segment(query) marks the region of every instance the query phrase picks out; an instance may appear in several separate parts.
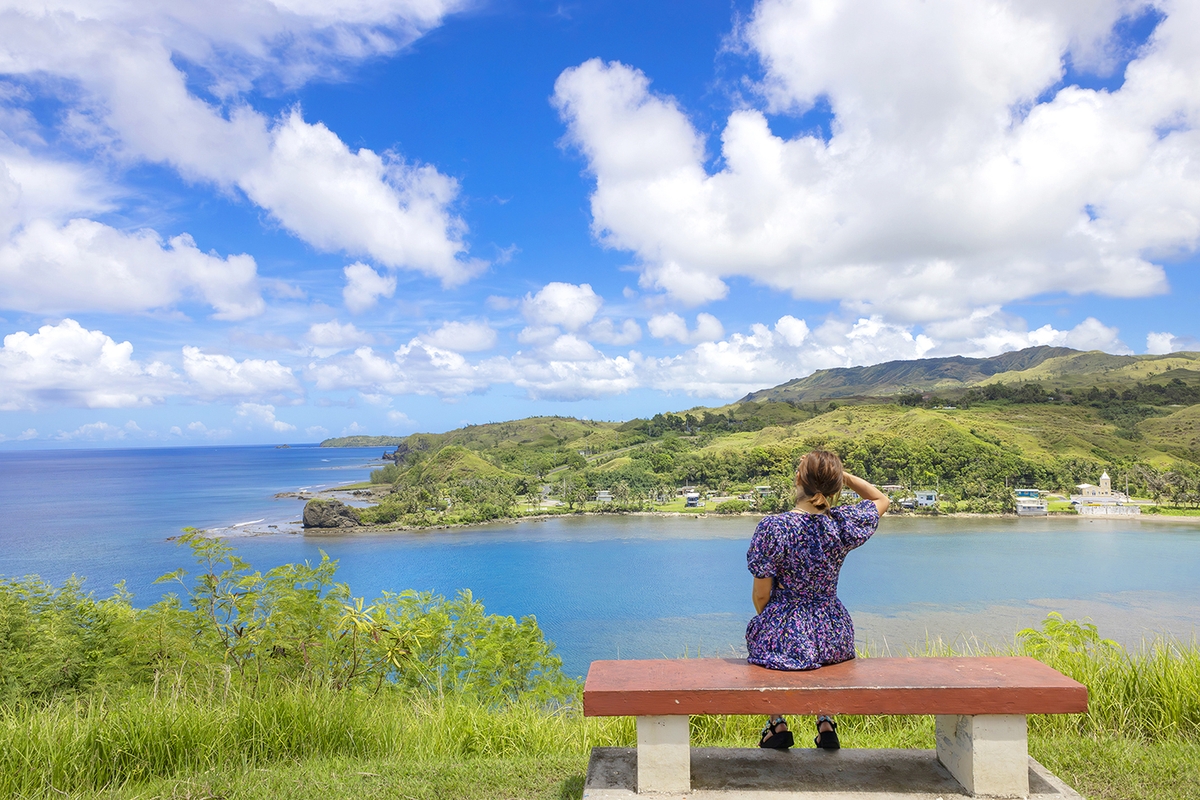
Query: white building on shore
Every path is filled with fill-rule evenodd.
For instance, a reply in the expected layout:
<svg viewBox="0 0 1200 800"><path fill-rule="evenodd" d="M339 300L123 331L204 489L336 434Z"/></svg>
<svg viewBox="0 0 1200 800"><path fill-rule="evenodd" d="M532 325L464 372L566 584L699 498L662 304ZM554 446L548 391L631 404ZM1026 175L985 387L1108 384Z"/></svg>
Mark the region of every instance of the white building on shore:
<svg viewBox="0 0 1200 800"><path fill-rule="evenodd" d="M1137 515L1141 513L1141 506L1131 502L1127 494L1112 490L1110 476L1104 471L1097 486L1085 483L1077 486L1078 494L1072 494L1070 498L1079 514L1092 516Z"/></svg>
<svg viewBox="0 0 1200 800"><path fill-rule="evenodd" d="M1048 500L1041 498L1034 498L1017 496L1016 501L1016 512L1018 516L1048 516Z"/></svg>

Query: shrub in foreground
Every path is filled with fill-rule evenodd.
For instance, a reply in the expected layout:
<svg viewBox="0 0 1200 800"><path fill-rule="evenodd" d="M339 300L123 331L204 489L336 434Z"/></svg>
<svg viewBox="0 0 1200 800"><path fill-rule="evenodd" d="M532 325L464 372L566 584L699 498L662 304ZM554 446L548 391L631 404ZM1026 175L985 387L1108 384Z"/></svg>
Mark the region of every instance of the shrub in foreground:
<svg viewBox="0 0 1200 800"><path fill-rule="evenodd" d="M0 703L37 702L139 686L159 687L169 682L177 693L218 683L227 688L252 690L264 681L340 691L353 689L377 691L386 686L440 695L469 695L488 703L528 696L550 701L568 697L574 689L533 617L490 616L467 589L451 600L426 592L387 592L369 604L335 579L337 564L322 553L320 564L286 564L263 573L252 568L222 542L189 531L180 539L192 550L200 568L194 577L181 569L158 580L179 585L182 595L171 594L147 609L135 609L122 589L108 599L98 600L73 579L57 589L35 578L0 581Z"/></svg>

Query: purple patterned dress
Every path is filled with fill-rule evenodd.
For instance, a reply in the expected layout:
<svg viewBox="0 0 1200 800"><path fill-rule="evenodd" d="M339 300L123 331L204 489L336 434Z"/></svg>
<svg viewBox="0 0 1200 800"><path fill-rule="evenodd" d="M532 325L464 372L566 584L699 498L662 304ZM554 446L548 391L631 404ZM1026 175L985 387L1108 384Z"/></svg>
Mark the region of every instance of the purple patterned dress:
<svg viewBox="0 0 1200 800"><path fill-rule="evenodd" d="M757 526L747 554L748 570L757 578L775 578L770 600L762 612L749 621L746 636L749 663L780 670L807 670L855 658L853 620L836 595L839 571L848 552L866 542L878 527L879 513L873 502L865 500L854 505L838 506L821 515L792 511L763 518Z"/></svg>

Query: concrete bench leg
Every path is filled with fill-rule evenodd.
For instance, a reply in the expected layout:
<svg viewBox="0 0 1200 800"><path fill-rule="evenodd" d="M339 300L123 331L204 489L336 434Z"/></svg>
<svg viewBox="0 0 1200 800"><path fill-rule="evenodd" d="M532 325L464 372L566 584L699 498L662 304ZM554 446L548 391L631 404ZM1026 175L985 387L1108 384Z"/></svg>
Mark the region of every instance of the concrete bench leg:
<svg viewBox="0 0 1200 800"><path fill-rule="evenodd" d="M1022 715L938 715L936 719L936 746L938 759L972 795L985 797L1024 798L1029 796L1026 716Z"/></svg>
<svg viewBox="0 0 1200 800"><path fill-rule="evenodd" d="M690 758L689 717L685 715L669 716L640 716L636 718L637 732L637 792L690 792Z"/></svg>

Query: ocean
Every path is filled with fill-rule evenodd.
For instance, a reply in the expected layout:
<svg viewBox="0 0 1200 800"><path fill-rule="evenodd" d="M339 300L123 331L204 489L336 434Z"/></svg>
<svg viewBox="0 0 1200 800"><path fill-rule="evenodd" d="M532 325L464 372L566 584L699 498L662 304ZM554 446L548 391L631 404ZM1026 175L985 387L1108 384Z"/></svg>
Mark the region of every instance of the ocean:
<svg viewBox="0 0 1200 800"><path fill-rule="evenodd" d="M56 584L73 574L87 578L87 586L101 596L123 579L140 606L155 602L165 589L153 579L182 566L190 568L188 552L169 539L186 526L224 530L241 556L262 570L287 562L319 559L322 550L340 562L338 577L368 601L386 590L432 590L448 596L467 588L493 613L536 617L572 675L582 675L592 659L743 654L743 631L752 611L745 551L756 520L751 517L576 516L413 533L282 533L239 535L246 530L295 530L303 502L274 495L364 481L383 449L323 449L313 446L267 447L0 452L0 576L34 574ZM1038 623L1050 611L1097 622L1103 634L1133 647L1159 632L1186 639L1196 635L1200 609L1200 521L888 517L874 538L847 558L838 592L854 617L861 643L877 651L903 655L935 638L965 644L1005 644L1019 628Z"/></svg>

